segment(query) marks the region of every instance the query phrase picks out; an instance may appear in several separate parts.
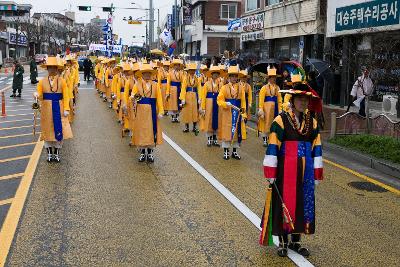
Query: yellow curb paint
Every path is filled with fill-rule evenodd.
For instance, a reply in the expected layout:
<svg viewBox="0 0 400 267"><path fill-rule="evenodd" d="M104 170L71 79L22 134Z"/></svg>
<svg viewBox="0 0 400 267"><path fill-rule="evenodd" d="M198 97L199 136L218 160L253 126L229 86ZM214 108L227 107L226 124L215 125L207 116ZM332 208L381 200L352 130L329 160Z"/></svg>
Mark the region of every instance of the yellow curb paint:
<svg viewBox="0 0 400 267"><path fill-rule="evenodd" d="M6 205L7 204L11 204L13 200L13 198L8 198L10 199L0 200L0 206Z"/></svg>
<svg viewBox="0 0 400 267"><path fill-rule="evenodd" d="M37 143L35 142L31 142L27 143L24 143L13 145L0 147L0 150L5 149L13 148L18 147L27 146L32 145Z"/></svg>
<svg viewBox="0 0 400 267"><path fill-rule="evenodd" d="M6 217L4 221L2 229L0 231L0 267L2 267L5 265L10 248L18 225L19 221L32 181L40 156L43 147L44 141L38 141L35 147L31 157L16 193L13 202L12 202Z"/></svg>
<svg viewBox="0 0 400 267"><path fill-rule="evenodd" d="M23 128L30 128L28 127L32 128L34 126L32 125L27 125L25 126L18 126L5 128L1 128L0 131L5 130L9 130Z"/></svg>
<svg viewBox="0 0 400 267"><path fill-rule="evenodd" d="M7 162L14 161L22 159L26 159L32 157L29 155L25 156L23 156L11 158L4 159L0 160L0 164L1 163Z"/></svg>
<svg viewBox="0 0 400 267"><path fill-rule="evenodd" d="M14 138L17 137L28 136L33 135L32 133L29 133L25 134L14 135L8 136L0 136L0 139ZM42 132L36 132L36 134L40 134Z"/></svg>
<svg viewBox="0 0 400 267"><path fill-rule="evenodd" d="M0 177L0 181L3 180L11 179L14 178L21 177L25 174L23 173L17 173L15 174L14 174L3 176Z"/></svg>
<svg viewBox="0 0 400 267"><path fill-rule="evenodd" d="M398 190L394 188L367 176L350 169L346 167L331 161L326 159L323 159L323 161L331 165L341 169L350 173L358 177L381 187L395 194L400 195L400 190Z"/></svg>

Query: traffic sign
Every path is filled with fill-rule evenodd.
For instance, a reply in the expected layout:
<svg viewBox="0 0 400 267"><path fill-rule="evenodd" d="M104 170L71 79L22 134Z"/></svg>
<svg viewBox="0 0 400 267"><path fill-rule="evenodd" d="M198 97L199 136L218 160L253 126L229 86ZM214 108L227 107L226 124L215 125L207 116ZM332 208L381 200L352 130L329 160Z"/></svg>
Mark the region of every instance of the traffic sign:
<svg viewBox="0 0 400 267"><path fill-rule="evenodd" d="M91 11L91 6L78 6L79 11Z"/></svg>

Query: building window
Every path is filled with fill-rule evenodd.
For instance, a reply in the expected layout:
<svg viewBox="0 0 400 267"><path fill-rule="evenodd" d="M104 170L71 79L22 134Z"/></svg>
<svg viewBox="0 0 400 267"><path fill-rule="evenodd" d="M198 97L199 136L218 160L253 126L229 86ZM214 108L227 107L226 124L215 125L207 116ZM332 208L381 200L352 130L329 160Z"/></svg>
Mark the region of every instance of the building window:
<svg viewBox="0 0 400 267"><path fill-rule="evenodd" d="M260 8L260 0L246 0L246 11L249 12L247 11L252 11L257 9Z"/></svg>
<svg viewBox="0 0 400 267"><path fill-rule="evenodd" d="M201 15L202 5L199 5L195 7L192 11L192 21L202 20L201 19Z"/></svg>
<svg viewBox="0 0 400 267"><path fill-rule="evenodd" d="M220 40L219 53L222 54L227 50L230 51L235 51L236 49L236 43L234 38L221 38Z"/></svg>
<svg viewBox="0 0 400 267"><path fill-rule="evenodd" d="M221 4L221 10L220 19L227 20L235 19L237 16L237 5L235 4Z"/></svg>
<svg viewBox="0 0 400 267"><path fill-rule="evenodd" d="M281 0L268 0L268 5L272 5L277 4L283 1Z"/></svg>

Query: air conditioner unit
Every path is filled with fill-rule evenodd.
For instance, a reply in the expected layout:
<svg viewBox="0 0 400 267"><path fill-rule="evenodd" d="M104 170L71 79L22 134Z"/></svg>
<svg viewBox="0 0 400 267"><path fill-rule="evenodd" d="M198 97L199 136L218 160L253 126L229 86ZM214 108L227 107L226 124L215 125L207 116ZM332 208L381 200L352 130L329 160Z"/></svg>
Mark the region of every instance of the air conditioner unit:
<svg viewBox="0 0 400 267"><path fill-rule="evenodd" d="M382 108L382 112L387 113L394 115L397 114L396 106L397 100L398 102L398 98L397 96L385 95L383 97Z"/></svg>

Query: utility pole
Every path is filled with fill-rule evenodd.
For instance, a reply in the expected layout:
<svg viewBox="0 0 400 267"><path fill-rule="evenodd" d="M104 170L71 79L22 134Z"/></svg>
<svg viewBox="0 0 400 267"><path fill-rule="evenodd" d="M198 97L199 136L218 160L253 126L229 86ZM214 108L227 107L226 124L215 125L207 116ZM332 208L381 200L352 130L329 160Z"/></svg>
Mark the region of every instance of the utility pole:
<svg viewBox="0 0 400 267"><path fill-rule="evenodd" d="M149 0L149 10L150 14L149 33L149 43L151 49L151 46L154 41L154 15L153 0Z"/></svg>

